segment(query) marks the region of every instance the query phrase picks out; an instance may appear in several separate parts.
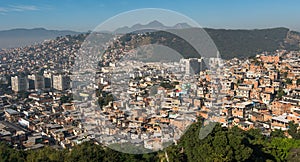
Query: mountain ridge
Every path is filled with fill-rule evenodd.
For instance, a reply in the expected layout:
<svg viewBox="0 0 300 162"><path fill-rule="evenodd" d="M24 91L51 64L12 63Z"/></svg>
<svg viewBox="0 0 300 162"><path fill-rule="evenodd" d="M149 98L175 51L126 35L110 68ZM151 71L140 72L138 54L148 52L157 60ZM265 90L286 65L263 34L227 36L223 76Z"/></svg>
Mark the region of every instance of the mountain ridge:
<svg viewBox="0 0 300 162"><path fill-rule="evenodd" d="M273 52L277 50L283 49L288 50L300 50L300 32L291 31L290 29L282 27L277 28L259 29L248 30L246 29L241 29L237 30L233 29L219 29L203 28L206 32L214 42L219 51L223 59L228 59L236 57L239 58L252 57L259 53L266 52ZM181 53L187 57L198 56L195 50L191 49L189 45L181 44L185 41L179 41L175 42L172 40L180 40L180 38L177 38L166 30L156 31L155 30L150 32L151 34L147 36L151 41L151 43L159 43L166 46L176 48L177 52ZM126 37L126 35L137 34L140 32L136 31L134 32L125 34L124 40L131 40L131 38ZM187 30L186 33L191 33L198 28L186 28L180 30ZM166 40L168 41L161 41Z"/></svg>
<svg viewBox="0 0 300 162"><path fill-rule="evenodd" d="M276 27L278 28L256 29L223 29L203 28L212 39L216 45L219 50L222 57L228 59L235 57L250 57L258 53L266 51L268 52L272 52L278 49L295 50L300 50L300 33L283 27ZM0 31L0 50L4 48L8 48L19 47L39 43L45 40L54 39L59 36L72 35L76 35L81 33L73 31L67 30L50 30L43 28L36 28L30 29L18 28L15 29ZM136 24L130 27L122 27L123 29L130 30L137 30L140 28L155 28L168 29L172 28L176 30L192 30L191 26L185 23L180 23L170 27L164 25L158 21L154 21L147 24ZM150 30L139 30L139 32L145 32ZM138 32L132 32L137 34Z"/></svg>
<svg viewBox="0 0 300 162"><path fill-rule="evenodd" d="M167 26L160 22L156 20L150 22L146 24L143 24L145 25L139 23L137 24L132 25L131 27L125 26L118 28L117 29L113 31L113 33L122 34L134 32L139 30L152 29L160 30L169 29L178 29L191 28L193 27L186 23L178 23L172 26Z"/></svg>

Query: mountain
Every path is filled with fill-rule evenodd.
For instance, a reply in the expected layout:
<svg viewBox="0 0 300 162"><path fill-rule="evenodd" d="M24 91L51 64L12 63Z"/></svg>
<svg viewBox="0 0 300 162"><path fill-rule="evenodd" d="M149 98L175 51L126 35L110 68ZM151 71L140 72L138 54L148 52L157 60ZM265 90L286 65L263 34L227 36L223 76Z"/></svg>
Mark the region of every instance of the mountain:
<svg viewBox="0 0 300 162"><path fill-rule="evenodd" d="M218 29L204 28L204 29L214 42L220 52L222 58L227 59L233 58L235 57L239 58L250 57L254 56L259 53L267 51L268 52L273 52L278 49L295 50L300 50L300 33L298 32L292 31L287 28L280 27L280 28L261 29L245 30ZM169 33L165 31L154 31L148 30L154 27L157 29L185 30L186 33L193 33L196 28L192 28L187 24L184 23L178 24L172 27L168 27L156 21L155 21L145 25L138 24L131 27L125 27L121 29L129 33L124 36L125 40L131 40L131 42L136 42L128 38L128 35L133 34L140 33L144 33L151 31L147 36L143 37L149 37L152 43L157 43L173 48L178 52L183 54L185 57L198 56L195 52L189 45L181 44L185 42L184 41ZM172 38L176 38L177 42ZM117 31L122 31L119 28Z"/></svg>
<svg viewBox="0 0 300 162"><path fill-rule="evenodd" d="M300 33L286 28L275 28L265 29L243 30L219 29L204 28L205 30L212 39L220 52L222 58L227 59L235 57L241 58L254 56L257 54L265 51L272 52L278 49L295 50L300 50ZM2 31L0 31L0 49L5 48L18 47L38 43L47 39L54 39L59 36L80 34L78 32L70 31L49 30L42 28L37 28L33 29L17 29ZM141 32L147 32L154 28L159 29L189 30L195 30L191 26L185 23L180 23L173 26L166 26L158 21L153 21L144 25L140 24L136 24L130 27L123 27L114 31L115 33L128 33L135 34ZM183 40L177 39L177 42L172 39L173 36L162 31L157 31L147 37L150 37L151 43L155 43L159 42L163 45L176 47L177 51L188 57L193 55L196 51L188 45L182 45ZM135 42L127 35L131 34L126 34L123 37L124 42L129 41ZM163 37L168 39L160 39Z"/></svg>
<svg viewBox="0 0 300 162"><path fill-rule="evenodd" d="M243 30L219 29L203 28L212 39L216 45L222 57L226 59L237 57L239 58L255 56L257 54L265 51L272 52L278 49L295 50L300 50L300 33L298 32L292 31L287 28L280 27L278 28L263 29ZM153 21L149 23L144 25L140 24L136 24L130 27L126 26L118 29L113 32L116 33L133 33L131 34L149 32L153 33L150 35L152 43L156 43L160 41L163 36L167 40L173 40L165 37L174 37L170 34L166 34L164 31L156 32L152 29L161 30L169 29L180 30L194 30L191 26L186 23L180 23L173 26L166 26L158 21ZM184 55L193 55L192 50L188 49L180 49L183 51L177 51L182 53L191 52ZM173 46L177 44L178 47L183 47L190 48L187 46L183 46L178 43L171 42ZM168 42L159 42L164 45L168 45Z"/></svg>
<svg viewBox="0 0 300 162"><path fill-rule="evenodd" d="M10 48L23 46L41 42L48 39L54 39L59 36L72 35L79 34L79 32L77 32L66 30L49 30L42 28L34 28L32 29L14 29L2 31L0 31L0 49L3 48Z"/></svg>
<svg viewBox="0 0 300 162"><path fill-rule="evenodd" d="M178 29L191 28L191 26L186 23L180 23L176 24L173 26L166 26L160 22L156 20L153 21L148 23L148 24L143 25L141 24L136 24L130 27L126 26L117 29L113 32L116 33L121 34L134 32L139 31L145 31L153 29L159 30L168 29Z"/></svg>
<svg viewBox="0 0 300 162"><path fill-rule="evenodd" d="M287 28L276 28L266 29L244 30L234 30L218 29L214 29L204 28L208 34L212 39L216 45L222 57L226 59L228 58L239 57L237 58L254 56L258 53L265 52L263 51L273 52L278 49L295 50L299 50L300 44L300 33L292 31Z"/></svg>
<svg viewBox="0 0 300 162"><path fill-rule="evenodd" d="M292 49L299 50L300 44L300 33L295 31L289 31L287 34L287 36L284 43L285 43L286 48Z"/></svg>

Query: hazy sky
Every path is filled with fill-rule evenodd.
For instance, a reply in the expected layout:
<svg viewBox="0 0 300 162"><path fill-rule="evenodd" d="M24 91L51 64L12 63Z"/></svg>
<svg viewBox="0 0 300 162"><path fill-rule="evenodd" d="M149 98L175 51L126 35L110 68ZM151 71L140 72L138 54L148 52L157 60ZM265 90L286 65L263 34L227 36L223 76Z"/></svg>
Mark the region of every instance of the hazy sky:
<svg viewBox="0 0 300 162"><path fill-rule="evenodd" d="M30 28L43 27L49 29L59 29L81 31L93 30L97 25L109 18L123 12L143 8L160 8L167 9L179 12L191 18L204 27L218 28L243 29L279 27L287 27L300 32L300 0L208 0L204 1L200 0L192 0L188 1L184 0L105 0L53 0L0 0L0 30L16 28Z"/></svg>

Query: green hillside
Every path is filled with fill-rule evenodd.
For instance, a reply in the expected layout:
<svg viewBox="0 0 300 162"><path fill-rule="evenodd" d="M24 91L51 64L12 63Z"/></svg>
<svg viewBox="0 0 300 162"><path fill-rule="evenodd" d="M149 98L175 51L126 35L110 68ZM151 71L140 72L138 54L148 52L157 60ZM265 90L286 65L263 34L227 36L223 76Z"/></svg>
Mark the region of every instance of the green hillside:
<svg viewBox="0 0 300 162"><path fill-rule="evenodd" d="M295 50L299 50L300 34L297 32L290 31L289 29L285 28L260 29L252 30L235 30L217 29L213 29L205 28L205 30L212 39L220 52L222 58L226 59L235 58L233 57L241 58L250 57L265 51L270 52L280 49ZM131 45L137 47L141 45L145 45L145 40L152 40L147 44L159 44L170 47L180 53L185 57L190 57L199 56L194 48L186 42L186 41L171 33L163 31L156 31L146 32L144 31L147 35L138 36L137 32L124 35L121 39L123 42L123 44ZM178 30L194 30L191 28L189 29L175 29Z"/></svg>
<svg viewBox="0 0 300 162"><path fill-rule="evenodd" d="M214 41L220 52L223 58L228 59L228 58L237 57L239 58L253 56L257 53L261 52L266 51L272 52L278 49L283 49L285 44L284 42L287 36L289 29L285 28L274 28L272 29L250 30L236 30L214 29L205 29L210 36Z"/></svg>

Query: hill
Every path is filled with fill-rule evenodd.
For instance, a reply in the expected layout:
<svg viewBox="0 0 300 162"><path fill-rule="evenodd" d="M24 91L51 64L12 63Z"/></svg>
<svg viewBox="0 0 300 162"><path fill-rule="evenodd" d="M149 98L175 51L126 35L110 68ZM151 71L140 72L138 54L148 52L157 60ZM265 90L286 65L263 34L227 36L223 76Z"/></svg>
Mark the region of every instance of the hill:
<svg viewBox="0 0 300 162"><path fill-rule="evenodd" d="M50 39L55 39L56 37L68 35L71 35L80 34L77 32L66 30L49 30L42 28L35 28L33 29L14 29L2 31L0 31L0 49L3 48L11 48L23 46L27 45L31 45L35 43L39 43L45 40Z"/></svg>
<svg viewBox="0 0 300 162"><path fill-rule="evenodd" d="M205 28L205 30L212 39L216 45L223 59L228 59L236 57L241 58L250 57L265 51L269 52L273 52L278 49L295 50L300 50L300 33L284 28L261 29L249 30L238 30L216 29ZM187 42L175 35L171 33L164 31L153 31L141 37L136 35L141 32L136 32L129 33L123 36L121 39L124 43L129 40L131 45L137 42L144 42L142 41L146 37L150 38L153 45L154 43L164 45L172 48L186 57L198 56L195 49L192 48ZM183 29L171 29L174 30L186 30L187 33L192 33L195 28L185 28ZM134 44L134 46L139 46L138 44ZM134 39L142 39L138 41Z"/></svg>
<svg viewBox="0 0 300 162"><path fill-rule="evenodd" d="M239 57L237 58L254 56L256 53L260 53L265 51L272 52L278 49L299 50L300 33L294 32L286 28L259 29L253 30L235 30L215 29L211 29L205 28L206 32L208 33L215 43L219 50L223 58L228 59L228 58Z"/></svg>

